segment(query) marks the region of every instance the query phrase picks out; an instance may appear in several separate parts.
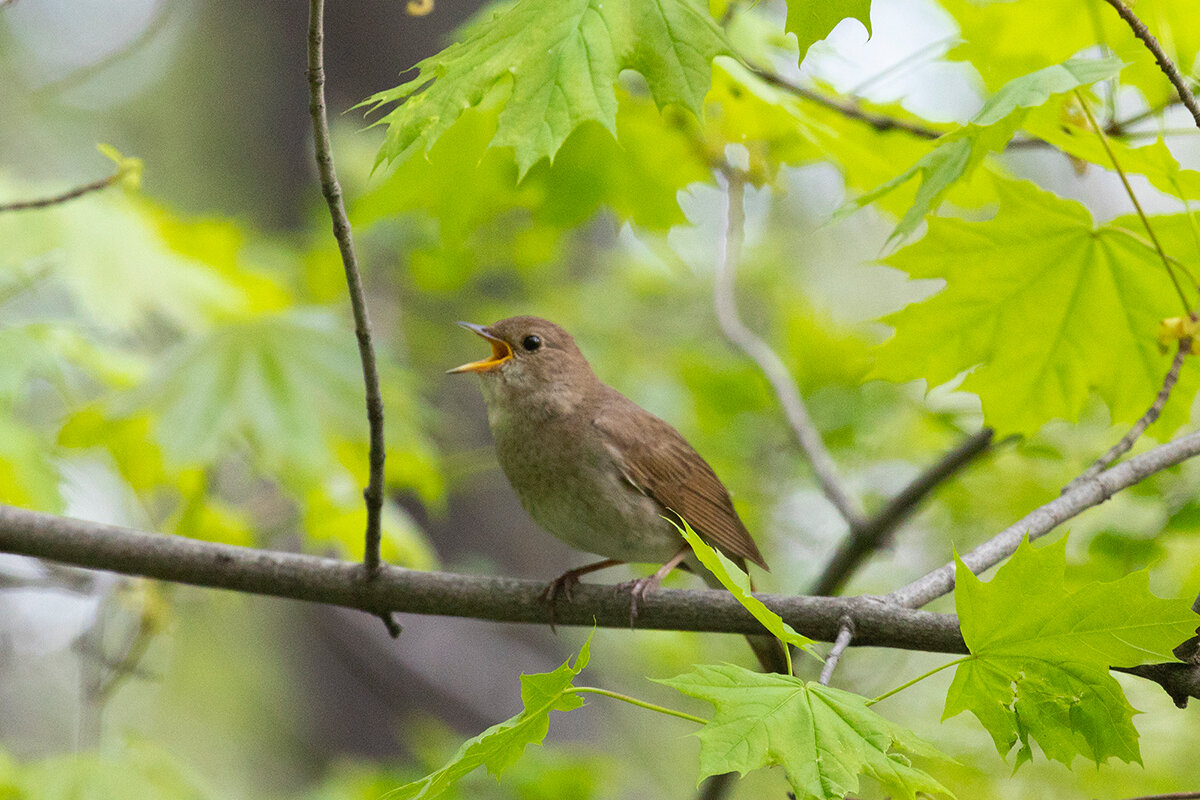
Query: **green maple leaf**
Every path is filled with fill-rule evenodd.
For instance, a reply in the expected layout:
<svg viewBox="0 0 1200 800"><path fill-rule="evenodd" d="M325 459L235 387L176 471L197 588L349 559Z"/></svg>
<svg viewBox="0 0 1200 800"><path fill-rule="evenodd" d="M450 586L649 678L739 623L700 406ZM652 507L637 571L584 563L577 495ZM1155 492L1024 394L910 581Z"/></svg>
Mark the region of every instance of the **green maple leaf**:
<svg viewBox="0 0 1200 800"><path fill-rule="evenodd" d="M934 387L970 370L961 387L980 396L986 421L1000 434L1033 432L1051 418L1077 419L1092 390L1107 403L1115 422L1131 420L1143 413L1155 396L1172 357L1159 350L1154 336L1160 319L1178 314L1179 301L1154 250L1116 226L1096 226L1087 208L1027 183L996 178L1000 210L986 223L933 217L925 238L896 252L885 261L917 278L942 278L946 287L922 302L915 303L888 317L897 334L881 348L872 376L901 381L924 377ZM1189 395L1172 399L1187 406Z"/></svg>
<svg viewBox="0 0 1200 800"><path fill-rule="evenodd" d="M728 40L703 5L693 0L520 0L488 22L470 25L466 39L417 64L418 77L364 101L375 106L401 102L379 122L389 127L378 161L389 161L427 150L468 108L478 105L489 93L505 84L509 91L491 147L514 147L520 176L543 157L553 157L570 133L586 121L597 121L616 136L617 100L614 87L621 69L641 72L659 108L675 103L698 115L711 82L711 61L718 55L732 53Z"/></svg>
<svg viewBox="0 0 1200 800"><path fill-rule="evenodd" d="M485 766L489 773L497 776L514 764L529 744L541 744L548 732L550 711L568 711L579 707L584 703L578 695L570 692L573 680L589 662L590 636L572 663L568 660L552 672L521 676L523 711L511 718L494 726L465 742L443 767L419 780L399 787L386 795L387 800L412 800L437 797L454 787L457 782L480 766Z"/></svg>
<svg viewBox="0 0 1200 800"><path fill-rule="evenodd" d="M958 182L970 176L989 153L1003 149L1015 133L1028 109L1043 105L1053 96L1115 76L1125 66L1119 59L1071 59L1012 80L993 95L967 125L938 139L933 148L904 172L848 204L846 210L852 210L876 201L917 176L921 183L912 204L893 232L893 237L901 238L912 233L926 216L936 210L947 194Z"/></svg>
<svg viewBox="0 0 1200 800"><path fill-rule="evenodd" d="M848 18L857 19L865 28L869 37L872 32L870 16L870 0L789 0L787 7L786 30L796 35L799 45L799 57L802 62L811 45L827 37L842 20Z"/></svg>
<svg viewBox="0 0 1200 800"><path fill-rule="evenodd" d="M971 658L959 665L947 697L943 719L970 710L987 729L1002 756L1019 743L1017 765L1032 758L1031 741L1036 741L1047 757L1069 765L1076 755L1083 755L1098 764L1112 757L1140 763L1137 732L1132 723L1133 710L1107 668L1172 659L1171 649L1194 632L1196 616L1184 601L1159 599L1149 592L1147 571L1136 572L1110 583L1092 583L1070 592L1064 585L1065 537L1056 544L1036 551L1026 540L990 582L984 583L957 561L955 602Z"/></svg>
<svg viewBox="0 0 1200 800"><path fill-rule="evenodd" d="M714 705L714 718L696 735L700 740L701 777L735 771L741 773L768 766L782 765L797 798L837 798L860 789L859 775L869 775L899 797L914 798L918 792L952 797L949 791L928 774L912 765L909 756L936 758L943 757L909 731L870 711L864 697L789 676L756 672L732 665L702 665L683 675L660 682Z"/></svg>
<svg viewBox="0 0 1200 800"><path fill-rule="evenodd" d="M798 632L778 615L747 591L733 576L734 572L742 573L725 556L702 540L685 520L681 520L684 525L678 529L704 567L714 574L720 582L769 632L786 645L792 645L815 657L820 658L814 647L814 641Z"/></svg>

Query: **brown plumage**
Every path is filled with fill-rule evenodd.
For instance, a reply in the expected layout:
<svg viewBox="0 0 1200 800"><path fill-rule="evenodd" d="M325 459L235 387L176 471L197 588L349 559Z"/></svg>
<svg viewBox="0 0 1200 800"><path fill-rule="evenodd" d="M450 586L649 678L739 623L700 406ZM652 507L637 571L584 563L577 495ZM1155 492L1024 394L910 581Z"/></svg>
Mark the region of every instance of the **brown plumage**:
<svg viewBox="0 0 1200 800"><path fill-rule="evenodd" d="M451 370L479 374L499 462L523 506L540 526L576 548L604 556L606 560L567 572L548 586L546 596L552 610L559 595L570 601L570 588L583 574L623 562L655 562L664 565L650 577L631 582L631 619L636 616L637 602L677 565L684 564L714 586L721 584L701 566L669 517L673 514L686 521L705 540L745 570L747 560L767 570L766 562L737 514L726 489L712 469L676 429L599 380L569 334L556 324L534 316L507 318L487 327L462 323L492 344L492 356ZM777 644L749 637L765 667L777 670L782 661Z"/></svg>

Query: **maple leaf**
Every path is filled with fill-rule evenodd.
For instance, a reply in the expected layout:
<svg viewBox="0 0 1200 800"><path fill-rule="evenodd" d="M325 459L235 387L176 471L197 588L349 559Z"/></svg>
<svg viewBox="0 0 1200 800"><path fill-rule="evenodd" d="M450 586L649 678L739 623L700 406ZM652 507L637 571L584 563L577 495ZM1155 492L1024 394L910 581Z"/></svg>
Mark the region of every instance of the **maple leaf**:
<svg viewBox="0 0 1200 800"><path fill-rule="evenodd" d="M466 39L415 65L419 76L364 101L373 106L401 103L378 122L389 127L378 161L401 159L415 151L423 153L470 108L504 83L509 91L491 147L513 147L521 177L542 157L553 157L570 133L586 121L597 121L616 136L617 99L614 86L622 69L640 72L659 108L676 103L699 117L703 99L711 84L713 57L732 52L727 38L703 5L693 0L520 0L487 22L470 25Z"/></svg>
<svg viewBox="0 0 1200 800"><path fill-rule="evenodd" d="M743 773L766 766L782 765L798 798L838 798L859 790L859 775L869 775L899 797L914 798L918 792L951 797L951 793L930 775L912 765L909 756L944 758L912 733L869 710L864 697L786 675L759 673L733 665L702 665L681 676L659 681L685 694L712 703L715 717L696 734L701 744L701 777L729 772Z"/></svg>
<svg viewBox="0 0 1200 800"><path fill-rule="evenodd" d="M1133 419L1145 411L1160 386L1170 360L1154 340L1160 320L1177 310L1180 302L1154 250L1117 226L1096 226L1086 207L1023 182L995 178L1000 208L992 219L981 223L934 217L924 238L885 259L914 278L944 279L944 289L886 318L897 334L881 347L872 376L901 381L923 378L936 387L969 370L961 388L979 395L986 420L999 434L1032 433L1051 418L1077 420L1092 390L1108 404L1115 423ZM1181 385L1173 400L1186 408L1191 396Z"/></svg>
<svg viewBox="0 0 1200 800"><path fill-rule="evenodd" d="M971 710L988 731L1002 756L1019 743L1017 765L1032 758L1031 742L1036 740L1046 757L1068 765L1080 753L1098 764L1112 757L1140 763L1137 732L1131 721L1135 712L1107 668L1172 659L1171 648L1192 634L1197 618L1185 601L1161 599L1149 593L1147 572L1143 570L1109 583L1092 583L1070 592L1064 585L1065 537L1056 544L1036 551L1026 540L990 582L984 583L957 560L955 600L963 634L972 657L958 666L948 694L943 719Z"/></svg>

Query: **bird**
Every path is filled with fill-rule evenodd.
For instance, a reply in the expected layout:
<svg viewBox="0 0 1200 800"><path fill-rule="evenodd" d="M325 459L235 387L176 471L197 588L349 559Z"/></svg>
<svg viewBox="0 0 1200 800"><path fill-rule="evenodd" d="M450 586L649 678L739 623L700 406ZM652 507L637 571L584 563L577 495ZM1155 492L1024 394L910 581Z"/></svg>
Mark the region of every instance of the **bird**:
<svg viewBox="0 0 1200 800"><path fill-rule="evenodd" d="M579 550L602 556L603 560L572 569L550 582L542 596L549 605L552 627L554 602L560 597L571 602L571 590L583 575L623 563L661 563L653 574L618 586L629 590L631 625L637 617L638 603L674 569L682 565L718 589L721 582L698 562L676 525L685 520L705 542L720 551L745 572L749 562L769 572L769 566L733 506L729 493L712 468L675 428L600 380L570 334L559 325L535 316L513 316L488 325L457 323L486 340L493 351L488 357L447 370L451 374L472 373L479 376L498 462L524 509L540 527ZM781 645L770 636L746 636L767 671L786 672Z"/></svg>

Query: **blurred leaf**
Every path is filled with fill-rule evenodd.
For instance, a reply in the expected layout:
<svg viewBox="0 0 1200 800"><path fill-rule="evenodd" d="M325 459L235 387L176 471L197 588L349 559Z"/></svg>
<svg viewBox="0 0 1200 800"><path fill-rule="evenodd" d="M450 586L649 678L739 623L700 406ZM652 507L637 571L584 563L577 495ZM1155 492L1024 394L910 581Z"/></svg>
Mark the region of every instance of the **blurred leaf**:
<svg viewBox="0 0 1200 800"><path fill-rule="evenodd" d="M1012 2L976 2L972 0L940 0L940 4L953 15L961 30L961 43L950 55L969 61L979 72L987 86L994 89L1049 62L1060 61L1100 43L1130 65L1122 74L1122 80L1140 89L1150 107L1174 99L1174 92L1143 43L1134 37L1127 24L1105 3L1048 2L1044 0L1016 0ZM1193 7L1185 0L1137 0L1136 12L1186 74L1194 65L1200 45L1200 32L1194 22Z"/></svg>
<svg viewBox="0 0 1200 800"><path fill-rule="evenodd" d="M303 500L303 524L309 544L333 544L341 557L358 558L362 555L366 517L361 486L346 476L341 476L341 480L331 478L307 493ZM438 567L437 557L423 531L403 510L390 501L385 501L381 522L381 558L388 563L413 569L428 570Z"/></svg>
<svg viewBox="0 0 1200 800"><path fill-rule="evenodd" d="M201 800L218 796L203 789L184 766L162 748L147 741L125 742L116 752L95 753L87 752L54 756L19 767L16 798L23 800L185 800Z"/></svg>
<svg viewBox="0 0 1200 800"><path fill-rule="evenodd" d="M418 77L366 100L374 106L402 103L379 122L388 126L388 134L378 160L391 161L425 153L460 117L465 110L480 103L495 86L503 83L511 87L492 145L514 147L520 176L542 157L553 157L569 135L583 122L596 121L615 135L617 101L613 90L620 70L631 69L643 74L658 108L677 103L697 115L711 79L711 62L715 56L729 52L729 44L705 7L691 0L519 0L486 23L471 25L464 40L417 64Z"/></svg>
<svg viewBox="0 0 1200 800"><path fill-rule="evenodd" d="M0 503L51 512L60 511L62 503L58 488L59 480L58 472L51 460L43 437L14 418L11 409L0 403Z"/></svg>
<svg viewBox="0 0 1200 800"><path fill-rule="evenodd" d="M860 208L875 201L916 176L920 176L920 185L911 208L906 212L893 233L893 238L903 238L912 233L924 218L935 211L954 184L973 173L988 153L1002 150L1020 125L1026 109L1042 105L1052 97L1118 74L1124 65L1118 58L1072 59L1015 79L1002 87L984 105L969 124L938 139L931 150L903 173L851 202L848 208Z"/></svg>
<svg viewBox="0 0 1200 800"><path fill-rule="evenodd" d="M248 442L266 469L314 474L327 467L331 458L326 442L336 433L351 428L365 434L360 365L351 335L326 314L312 309L291 311L222 324L206 334L182 343L166 358L149 382L125 401L129 411L142 408L155 414L154 429L167 459L179 465L211 463L232 446Z"/></svg>
<svg viewBox="0 0 1200 800"><path fill-rule="evenodd" d="M860 774L876 779L894 795L912 800L920 793L952 797L951 793L930 775L912 765L910 757L945 758L907 730L871 712L862 696L784 675L759 673L732 665L702 665L679 677L657 681L714 705L714 718L695 735L701 740L700 765L701 777L732 772L743 774L765 766L783 766L796 797L806 799L841 798L860 789Z"/></svg>
<svg viewBox="0 0 1200 800"><path fill-rule="evenodd" d="M788 0L787 9L786 30L796 35L799 45L800 62L812 44L827 37L843 19L850 18L858 20L866 30L869 38L872 32L870 16L870 0Z"/></svg>
<svg viewBox="0 0 1200 800"><path fill-rule="evenodd" d="M489 773L498 776L516 762L529 744L541 744L548 732L550 711L570 711L583 705L582 698L571 692L573 679L588 665L590 636L581 648L572 665L569 659L553 672L521 676L523 712L494 726L464 743L446 765L420 780L397 788L385 796L391 800L406 800L438 797L480 766L486 766Z"/></svg>
<svg viewBox="0 0 1200 800"><path fill-rule="evenodd" d="M1148 591L1148 574L1143 570L1109 583L1091 583L1071 592L1064 584L1066 536L1054 544L1036 551L1027 540L986 585L957 560L955 601L964 636L972 657L958 666L947 697L943 719L969 709L989 731L1002 757L1018 742L1017 766L1033 757L1030 742L1036 740L1047 757L1069 765L1078 753L1099 764L1111 757L1140 764L1137 732L1132 723L1133 710L1107 669L1111 666L1133 666L1172 658L1171 649L1193 633L1197 620L1187 601L1158 599Z"/></svg>
<svg viewBox="0 0 1200 800"><path fill-rule="evenodd" d="M1078 419L1092 390L1108 404L1115 423L1137 418L1148 408L1165 375L1171 358L1160 351L1153 337L1160 321L1180 304L1153 250L1108 226L1097 227L1085 207L1026 183L996 179L1001 205L994 218L984 223L933 217L926 237L889 257L886 262L916 278L944 278L946 286L927 300L912 304L888 318L897 334L881 348L872 376L900 381L923 377L936 387L969 370L961 388L979 394L986 421L1000 434L1033 432L1051 418ZM1196 390L1190 376L1185 376L1172 401L1186 408Z"/></svg>

